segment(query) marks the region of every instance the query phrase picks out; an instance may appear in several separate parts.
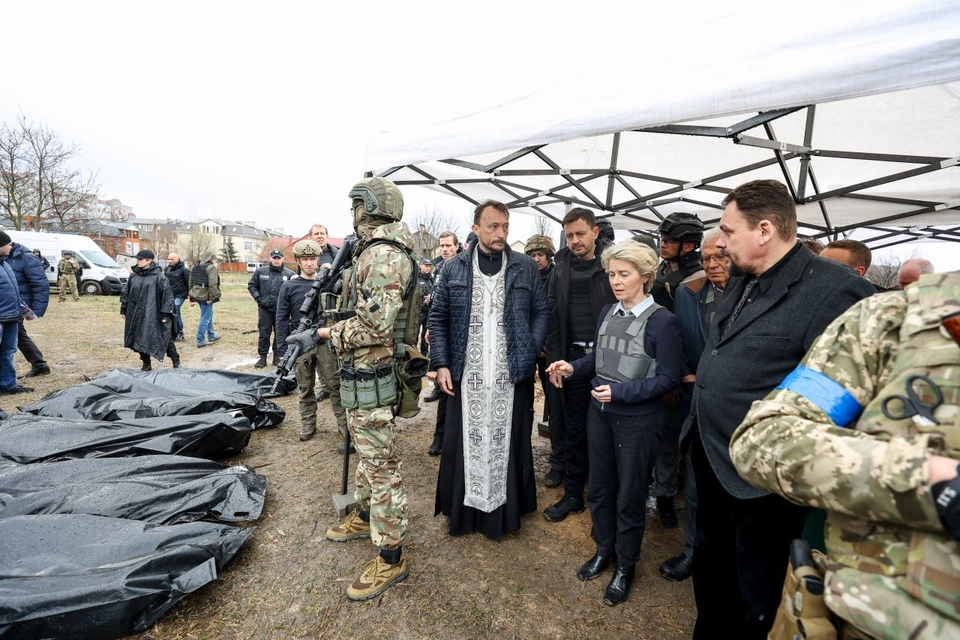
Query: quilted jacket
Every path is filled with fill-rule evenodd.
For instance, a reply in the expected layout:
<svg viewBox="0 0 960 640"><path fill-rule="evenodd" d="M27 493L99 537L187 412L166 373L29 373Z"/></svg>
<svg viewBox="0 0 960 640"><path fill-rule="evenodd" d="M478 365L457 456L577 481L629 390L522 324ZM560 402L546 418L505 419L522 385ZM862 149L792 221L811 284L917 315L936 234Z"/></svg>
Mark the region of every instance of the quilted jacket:
<svg viewBox="0 0 960 640"><path fill-rule="evenodd" d="M505 250L506 266L504 322L506 333L511 382L517 383L532 376L545 338L550 316L546 291L533 258L511 251L508 246ZM431 368L449 368L454 381L460 381L463 371L470 316L474 258L476 247L476 242L470 249L447 260L433 294L429 322Z"/></svg>

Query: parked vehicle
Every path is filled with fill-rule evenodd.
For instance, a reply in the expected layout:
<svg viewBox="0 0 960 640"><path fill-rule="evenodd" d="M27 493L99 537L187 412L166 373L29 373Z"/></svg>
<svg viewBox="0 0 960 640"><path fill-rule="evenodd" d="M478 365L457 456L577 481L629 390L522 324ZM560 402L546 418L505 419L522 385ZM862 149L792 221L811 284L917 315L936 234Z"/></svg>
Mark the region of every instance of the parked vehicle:
<svg viewBox="0 0 960 640"><path fill-rule="evenodd" d="M65 233L51 233L7 230L13 241L26 247L31 250L38 249L51 265L46 271L48 280L52 286L56 286L58 281L57 266L65 251L72 251L83 270L81 278L81 287L84 293L92 295L105 294L119 294L129 275L129 271L120 266L89 237Z"/></svg>

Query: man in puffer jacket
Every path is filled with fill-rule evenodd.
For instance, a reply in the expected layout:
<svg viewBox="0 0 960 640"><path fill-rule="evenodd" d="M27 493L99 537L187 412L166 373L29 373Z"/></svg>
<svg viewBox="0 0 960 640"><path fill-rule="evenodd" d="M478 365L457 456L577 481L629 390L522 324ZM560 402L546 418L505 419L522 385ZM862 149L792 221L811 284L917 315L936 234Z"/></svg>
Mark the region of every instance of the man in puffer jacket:
<svg viewBox="0 0 960 640"><path fill-rule="evenodd" d="M50 286L40 259L25 247L17 243L12 243L9 255L4 259L11 267L17 280L21 300L38 318L43 316L48 306L50 291ZM18 348L31 367L30 371L21 377L26 378L50 374L50 369L41 351L27 333L21 316L18 331Z"/></svg>
<svg viewBox="0 0 960 640"><path fill-rule="evenodd" d="M18 326L23 315L16 277L13 270L5 260L0 260L0 395L4 395L31 392L32 388L22 387L17 384L13 360L17 350L18 336ZM12 249L12 241L7 233L0 231L0 258L8 256Z"/></svg>

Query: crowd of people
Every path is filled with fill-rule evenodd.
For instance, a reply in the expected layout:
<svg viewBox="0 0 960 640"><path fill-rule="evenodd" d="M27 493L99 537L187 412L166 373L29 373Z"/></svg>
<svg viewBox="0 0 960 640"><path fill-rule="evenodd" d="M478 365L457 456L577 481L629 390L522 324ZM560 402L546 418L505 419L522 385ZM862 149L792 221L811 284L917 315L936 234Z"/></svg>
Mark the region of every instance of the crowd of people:
<svg viewBox="0 0 960 640"><path fill-rule="evenodd" d="M925 259L909 260L899 270L900 293L885 293L864 279L871 262L870 248L849 238L824 245L798 240L795 204L785 185L769 179L745 183L726 195L719 224L710 230L693 214L673 213L662 220L656 239L644 234L616 243L588 208L572 208L562 220L564 246L558 251L549 236L531 236L522 254L507 245L511 211L499 201L478 204L465 245L449 230L439 235L439 257L414 261L399 188L387 180L370 177L349 191L357 239L351 266L320 296L320 324L298 333L304 301L338 258L322 224L292 247L298 273L286 268L280 250L253 274L247 287L258 308L258 369L295 346L302 441L315 434L319 377L330 396L332 414L358 456L355 495L359 508L325 532L331 542L370 539L378 552L346 591L351 600L371 599L409 575L403 544L408 526L407 494L396 444L399 362L407 345L429 356L434 386L420 401L438 401L435 435L427 453L440 457L434 507L454 537L478 532L495 541L520 530L524 516L538 510L532 441L536 379L543 387L551 453L543 485L563 491L542 513L552 523L589 510L595 550L574 576L585 582L612 572L601 601L613 607L627 600L641 553L649 495L654 495L662 527L679 527L676 496L683 493L684 548L659 566L663 579L692 580L698 613L693 637L787 637L806 626L840 633L815 637L960 637L958 547L960 535L960 438L954 431L960 395L960 275L936 274ZM201 305L197 347L216 343L212 310L220 295L216 255L189 269L172 253L166 271L143 249L121 296L125 346L140 354L144 371L166 355L178 368L182 302ZM21 393L11 361L19 343L34 375L50 373L41 353L23 329L24 320L43 316L50 295L39 259L0 231L1 393ZM820 571L803 607L782 595L798 560L793 550L799 538L823 551L804 565Z"/></svg>

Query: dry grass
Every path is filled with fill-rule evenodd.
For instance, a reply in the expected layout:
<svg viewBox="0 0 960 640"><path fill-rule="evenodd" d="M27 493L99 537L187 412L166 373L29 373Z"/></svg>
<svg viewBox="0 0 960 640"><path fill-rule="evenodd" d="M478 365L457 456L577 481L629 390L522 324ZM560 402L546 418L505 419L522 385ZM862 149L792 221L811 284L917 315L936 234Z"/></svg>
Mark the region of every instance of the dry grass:
<svg viewBox="0 0 960 640"><path fill-rule="evenodd" d="M255 533L216 582L185 598L141 638L162 639L233 638L607 638L683 638L691 635L695 615L691 582L671 583L658 576L658 565L683 547L682 531L662 529L656 518L649 518L638 575L627 603L613 609L600 602L606 579L582 583L575 578L576 569L593 553L588 512L549 524L538 512L527 516L520 532L497 543L476 535L456 538L447 535L444 516L433 517L438 460L425 454L433 433L436 403L425 404L419 417L399 422L399 442L410 507L410 527L404 549L410 564L410 577L378 598L362 603L348 602L343 591L375 551L368 541L335 543L324 540L324 530L336 521L331 497L340 490L340 459L335 450L339 437L327 402L319 406L320 432L308 443L299 443L296 398L280 399L288 417L278 428L255 432L247 449L231 461L250 465L268 478L268 499ZM53 368L53 374L31 381L37 392L16 398L22 405L54 390L118 366L140 366L136 353L123 349L118 297L83 297L79 303L55 301L46 317L27 326ZM246 275L226 275L223 299L214 312L216 331L225 338L215 346L197 350L192 339L199 314L184 306L187 342L178 343L185 367L206 368L251 367L256 358L256 308L246 291ZM534 433L534 454L538 479L548 470L549 441ZM540 511L560 497L560 490L538 486Z"/></svg>

